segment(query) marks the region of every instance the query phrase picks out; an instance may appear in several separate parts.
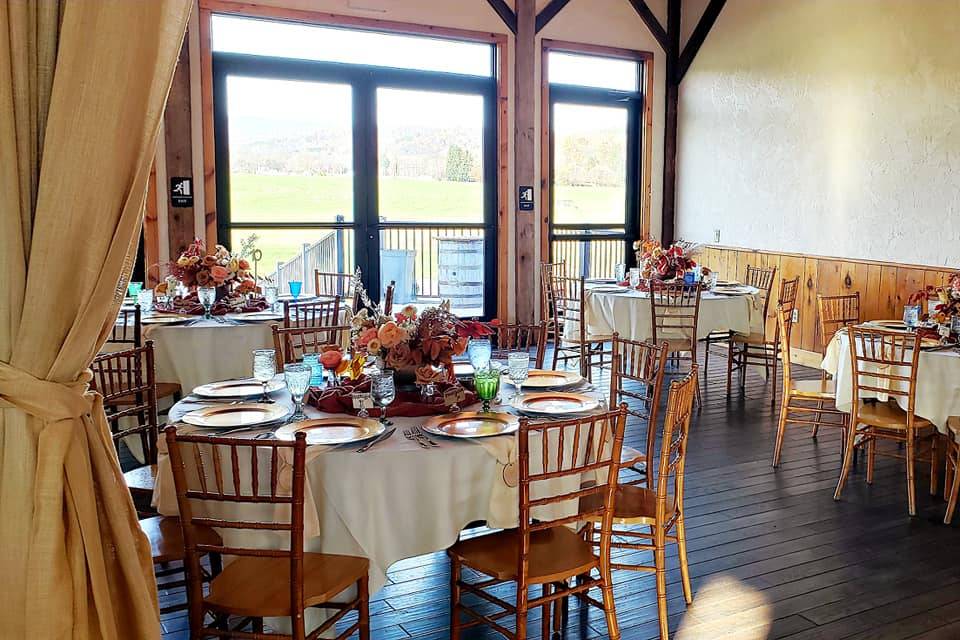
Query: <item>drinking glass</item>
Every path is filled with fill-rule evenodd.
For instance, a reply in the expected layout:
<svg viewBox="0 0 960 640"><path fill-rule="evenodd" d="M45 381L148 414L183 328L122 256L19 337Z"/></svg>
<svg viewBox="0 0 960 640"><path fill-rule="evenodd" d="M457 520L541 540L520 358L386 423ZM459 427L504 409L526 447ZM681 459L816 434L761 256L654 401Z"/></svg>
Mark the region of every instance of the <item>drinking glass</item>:
<svg viewBox="0 0 960 640"><path fill-rule="evenodd" d="M905 305L903 313L903 321L906 326L910 328L914 328L919 324L920 314L920 305Z"/></svg>
<svg viewBox="0 0 960 640"><path fill-rule="evenodd" d="M286 385L293 398L295 406L294 414L290 417L289 422L301 421L306 419L302 406L303 398L310 385L312 370L310 366L302 363L292 363L284 365L284 377Z"/></svg>
<svg viewBox="0 0 960 640"><path fill-rule="evenodd" d="M951 317L951 322L950 324L952 333L955 335L960 335L960 315L955 315Z"/></svg>
<svg viewBox="0 0 960 640"><path fill-rule="evenodd" d="M274 349L258 349L253 351L253 377L263 385L263 393L260 402L273 402L269 397L267 393L267 386L276 374L276 353Z"/></svg>
<svg viewBox="0 0 960 640"><path fill-rule="evenodd" d="M625 279L626 281L627 265L624 263L616 263L614 269L614 277L617 283L623 282Z"/></svg>
<svg viewBox="0 0 960 640"><path fill-rule="evenodd" d="M137 293L137 301L140 306L143 313L151 313L154 308L154 289L144 289Z"/></svg>
<svg viewBox="0 0 960 640"><path fill-rule="evenodd" d="M143 286L143 282L129 282L128 285L127 292L129 297L136 299Z"/></svg>
<svg viewBox="0 0 960 640"><path fill-rule="evenodd" d="M265 300L269 306L271 311L276 311L276 304L278 300L279 296L278 288L275 286L265 286L263 290Z"/></svg>
<svg viewBox="0 0 960 640"><path fill-rule="evenodd" d="M309 383L311 387L319 387L323 386L324 378L323 369L319 359L319 354L313 353L308 353L303 355L302 362L311 368L311 377Z"/></svg>
<svg viewBox="0 0 960 640"><path fill-rule="evenodd" d="M294 301L296 301L301 293L302 289L302 281L289 281L288 285L289 289Z"/></svg>
<svg viewBox="0 0 960 640"><path fill-rule="evenodd" d="M508 376L516 388L515 397L521 395L521 389L524 382L528 379L529 375L530 355L526 352L512 352L508 354Z"/></svg>
<svg viewBox="0 0 960 640"><path fill-rule="evenodd" d="M213 287L198 287L198 298L204 309L204 319L209 320L213 319L211 312L211 310L216 300L216 289Z"/></svg>
<svg viewBox="0 0 960 640"><path fill-rule="evenodd" d="M371 374L371 395L374 403L381 408L380 423L386 426L394 424L387 419L387 407L396 399L396 391L393 370L387 369L376 373Z"/></svg>
<svg viewBox="0 0 960 640"><path fill-rule="evenodd" d="M629 287L635 288L640 285L641 277L641 270L638 268L631 268L629 271Z"/></svg>
<svg viewBox="0 0 960 640"><path fill-rule="evenodd" d="M490 411L490 401L495 398L499 390L500 372L498 369L488 367L479 369L474 372L474 379L475 389L479 399L482 401L482 411L486 413Z"/></svg>
<svg viewBox="0 0 960 640"><path fill-rule="evenodd" d="M467 351L470 362L475 371L489 367L492 351L491 342L489 338L472 338L469 343Z"/></svg>

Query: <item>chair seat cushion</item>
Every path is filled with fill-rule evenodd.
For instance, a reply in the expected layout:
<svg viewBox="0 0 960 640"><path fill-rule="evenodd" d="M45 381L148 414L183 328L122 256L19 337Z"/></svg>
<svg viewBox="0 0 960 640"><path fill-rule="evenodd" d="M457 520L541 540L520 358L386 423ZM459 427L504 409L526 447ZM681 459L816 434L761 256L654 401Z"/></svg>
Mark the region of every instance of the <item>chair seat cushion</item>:
<svg viewBox="0 0 960 640"><path fill-rule="evenodd" d="M589 544L575 532L564 525L532 533L529 555L529 582L537 584L554 582L584 573L600 564ZM503 580L516 580L521 539L518 529L512 529L459 541L447 552L458 559L464 564L487 575Z"/></svg>
<svg viewBox="0 0 960 640"><path fill-rule="evenodd" d="M139 521L141 529L149 540L153 562L160 563L182 561L185 556L181 525L179 519L175 517L156 516ZM220 536L212 529L208 527L196 527L198 538L197 542L201 544L214 545L222 544Z"/></svg>
<svg viewBox="0 0 960 640"><path fill-rule="evenodd" d="M792 386L791 391L792 395L811 398L829 400L835 399L836 395L836 389L834 380L807 380L791 381Z"/></svg>
<svg viewBox="0 0 960 640"><path fill-rule="evenodd" d="M154 488L157 470L156 465L149 465L125 472L123 476L128 489L133 492L149 493L152 495Z"/></svg>
<svg viewBox="0 0 960 640"><path fill-rule="evenodd" d="M905 430L907 426L908 416L906 412L893 402L878 402L874 403L861 403L858 414L859 423L868 425L882 429L897 430ZM915 429L922 429L934 426L929 420L915 415L914 422Z"/></svg>
<svg viewBox="0 0 960 640"><path fill-rule="evenodd" d="M656 491L633 485L622 485L617 486L614 508L614 524L650 524L656 521ZM602 507L603 496L599 494L593 494L581 499L580 504L581 511L590 511ZM675 511L673 496L667 495L665 518L669 519Z"/></svg>
<svg viewBox="0 0 960 640"><path fill-rule="evenodd" d="M213 609L242 616L262 617L289 616L291 583L290 559L285 558L241 556L228 563L222 572L211 581L209 594L205 600L206 604ZM369 561L365 558L353 556L313 553L305 553L303 559L304 582L303 589L305 606L311 606L329 601L350 587L368 573Z"/></svg>

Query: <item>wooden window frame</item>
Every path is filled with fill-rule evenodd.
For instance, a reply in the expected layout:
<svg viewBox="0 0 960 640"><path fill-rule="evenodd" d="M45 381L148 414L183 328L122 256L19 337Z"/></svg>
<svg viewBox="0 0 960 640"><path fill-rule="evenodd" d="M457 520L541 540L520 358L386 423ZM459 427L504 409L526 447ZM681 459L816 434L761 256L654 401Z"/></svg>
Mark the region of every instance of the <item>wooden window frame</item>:
<svg viewBox="0 0 960 640"><path fill-rule="evenodd" d="M319 26L341 27L395 34L430 36L448 39L489 44L495 46L497 63L493 71L497 83L496 100L498 142L497 149L497 245L498 251L496 316L507 319L509 310L509 284L512 273L507 260L509 245L509 190L508 59L508 35L504 33L477 31L351 16L318 11L293 9L227 0L199 0L200 59L202 116L204 195L204 220L208 247L217 242L217 232L216 156L214 132L213 67L211 28L213 14L234 15L290 21Z"/></svg>
<svg viewBox="0 0 960 640"><path fill-rule="evenodd" d="M641 88L644 100L640 126L641 136L639 153L641 160L641 171L639 189L638 229L641 238L649 237L651 216L653 137L654 56L652 52L543 38L541 42L541 65L540 69L541 87L541 132L540 149L541 197L542 209L540 232L540 252L545 262L550 254L550 229L551 207L550 202L551 178L550 138L551 134L550 110L549 53L559 52L638 61L641 65Z"/></svg>

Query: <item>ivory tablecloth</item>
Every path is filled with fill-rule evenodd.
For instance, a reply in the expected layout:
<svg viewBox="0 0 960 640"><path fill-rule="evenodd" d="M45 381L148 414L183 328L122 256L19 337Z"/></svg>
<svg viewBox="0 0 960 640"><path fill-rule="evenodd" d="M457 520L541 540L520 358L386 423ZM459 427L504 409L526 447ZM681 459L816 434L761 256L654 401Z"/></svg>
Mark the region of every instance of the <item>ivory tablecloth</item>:
<svg viewBox="0 0 960 640"><path fill-rule="evenodd" d="M955 350L945 351L922 351L918 361L915 414L931 421L941 433L947 433L946 425L949 417L960 415L960 355ZM837 393L836 405L841 411L850 412L852 408L852 363L848 338L845 332L838 332L828 345L821 368L835 377ZM907 397L892 396L903 409L907 409ZM876 393L862 392L860 397L879 397ZM888 399L881 394L880 400ZM866 370L871 365L862 365ZM875 379L871 384L877 384Z"/></svg>
<svg viewBox="0 0 960 640"><path fill-rule="evenodd" d="M609 335L617 331L621 337L633 340L648 340L652 338L651 314L649 293L626 289L616 292L594 291L588 287L584 304L588 333L596 335ZM715 331L734 331L739 333L762 332L764 324L762 308L756 295L728 296L704 292L701 299L698 321L698 340ZM575 323L565 323L565 338L575 338L579 329Z"/></svg>

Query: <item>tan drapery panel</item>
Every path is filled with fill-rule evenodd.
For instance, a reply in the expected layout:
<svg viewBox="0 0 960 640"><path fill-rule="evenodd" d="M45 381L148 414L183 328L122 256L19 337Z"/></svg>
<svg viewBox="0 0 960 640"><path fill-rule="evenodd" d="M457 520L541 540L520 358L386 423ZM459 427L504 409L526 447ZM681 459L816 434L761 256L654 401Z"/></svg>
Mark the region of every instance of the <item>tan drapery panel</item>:
<svg viewBox="0 0 960 640"><path fill-rule="evenodd" d="M140 227L150 165L162 112L192 4L192 0L6 0L0 4L0 604L0 636L12 638L159 638L159 620L150 554L122 478L99 399L87 391L87 366L106 338L127 281Z"/></svg>

